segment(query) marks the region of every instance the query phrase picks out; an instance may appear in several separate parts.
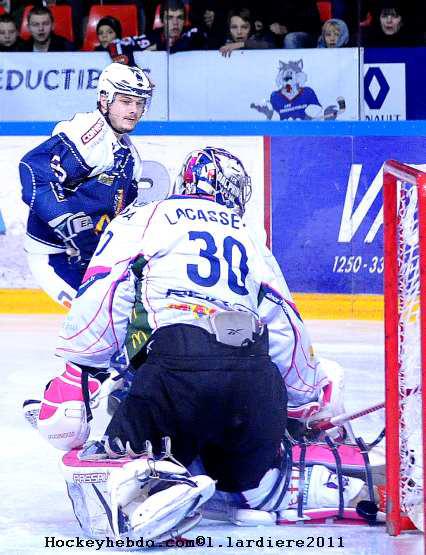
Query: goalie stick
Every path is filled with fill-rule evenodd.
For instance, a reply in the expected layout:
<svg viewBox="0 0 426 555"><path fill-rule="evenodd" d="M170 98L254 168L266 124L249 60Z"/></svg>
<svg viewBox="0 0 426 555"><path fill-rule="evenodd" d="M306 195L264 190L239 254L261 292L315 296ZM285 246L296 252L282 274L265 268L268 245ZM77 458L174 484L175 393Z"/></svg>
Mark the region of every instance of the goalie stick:
<svg viewBox="0 0 426 555"><path fill-rule="evenodd" d="M345 413L335 416L323 419L317 420L308 420L306 424L307 428L311 429L315 431L324 431L335 427L340 426L348 422L384 408L385 404L384 401L380 403L351 413Z"/></svg>

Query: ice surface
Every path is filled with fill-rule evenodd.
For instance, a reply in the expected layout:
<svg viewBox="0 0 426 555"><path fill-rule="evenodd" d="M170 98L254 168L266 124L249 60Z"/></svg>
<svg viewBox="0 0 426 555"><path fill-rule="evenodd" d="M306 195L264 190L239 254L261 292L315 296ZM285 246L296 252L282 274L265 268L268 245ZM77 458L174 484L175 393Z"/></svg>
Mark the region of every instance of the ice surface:
<svg viewBox="0 0 426 555"><path fill-rule="evenodd" d="M85 539L73 515L64 484L57 467L59 454L39 437L24 421L21 411L22 400L29 398L39 398L44 385L61 367L61 361L53 356L56 335L61 321L61 316L22 315L0 315L0 345L2 361L2 387L0 393L0 430L2 459L0 477L0 553L11 554L75 554L100 552L105 553L123 552L114 548L80 547L46 547L46 536L64 542L78 537ZM418 533L406 533L397 538L390 538L383 527L351 526L282 526L243 528L211 521L203 521L199 526L186 534L187 538L205 538L206 546L187 548L192 554L205 553L219 555L243 553L301 554L402 555L419 555L423 553L423 536ZM308 325L318 353L341 363L346 368L346 410L362 408L383 400L383 330L380 322L310 321ZM355 431L370 439L377 435L383 423L383 414L376 412L355 424ZM185 547L168 548L166 553L175 554L186 552ZM156 553L165 549L151 548L145 552ZM305 541L298 546L286 540Z"/></svg>

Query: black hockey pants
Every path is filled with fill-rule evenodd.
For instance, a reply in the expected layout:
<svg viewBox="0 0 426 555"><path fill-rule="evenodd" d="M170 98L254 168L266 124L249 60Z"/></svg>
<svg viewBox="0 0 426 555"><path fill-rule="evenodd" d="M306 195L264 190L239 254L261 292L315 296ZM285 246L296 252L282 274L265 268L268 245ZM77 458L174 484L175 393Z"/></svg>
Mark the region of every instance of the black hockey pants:
<svg viewBox="0 0 426 555"><path fill-rule="evenodd" d="M161 438L170 435L173 455L186 466L200 455L207 474L218 481L218 490L232 492L255 488L267 470L277 464L280 443L286 426L286 409L287 397L282 377L268 355L267 329L246 347L233 347L219 343L213 335L198 327L180 324L160 328L153 334L146 362L136 372L129 394L116 411L106 433L112 439L119 437L125 446L127 440L136 452L143 452L145 439L152 442L155 453L159 453Z"/></svg>

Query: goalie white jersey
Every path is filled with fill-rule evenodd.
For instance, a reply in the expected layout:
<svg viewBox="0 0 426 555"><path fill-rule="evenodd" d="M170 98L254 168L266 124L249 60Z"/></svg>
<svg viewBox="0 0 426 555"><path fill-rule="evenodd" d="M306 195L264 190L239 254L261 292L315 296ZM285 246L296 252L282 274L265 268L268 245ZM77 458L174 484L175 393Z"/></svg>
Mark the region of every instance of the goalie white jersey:
<svg viewBox="0 0 426 555"><path fill-rule="evenodd" d="M297 405L315 399L326 380L316 361L303 323L292 300L284 279L272 254L250 234L242 218L232 211L206 198L175 195L165 200L141 206L134 202L109 224L93 257L61 331L57 354L69 361L96 367L108 367L112 358L125 348L131 360L145 347L149 350L149 340L155 329L172 324L188 324L210 330L209 316L217 311L240 310L251 312L269 327L271 357L281 371L287 387L290 404Z"/></svg>

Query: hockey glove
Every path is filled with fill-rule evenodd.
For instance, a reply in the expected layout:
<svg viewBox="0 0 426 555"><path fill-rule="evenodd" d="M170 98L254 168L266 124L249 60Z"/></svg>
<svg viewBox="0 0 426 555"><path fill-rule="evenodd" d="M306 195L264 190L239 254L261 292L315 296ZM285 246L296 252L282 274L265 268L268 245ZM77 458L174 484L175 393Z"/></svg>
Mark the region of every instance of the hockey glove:
<svg viewBox="0 0 426 555"><path fill-rule="evenodd" d="M79 212L75 214L68 213L61 216L50 221L49 224L53 229L54 232L64 243L70 262L85 265L89 262L98 242L98 238L94 231L94 226L91 217L83 212Z"/></svg>

